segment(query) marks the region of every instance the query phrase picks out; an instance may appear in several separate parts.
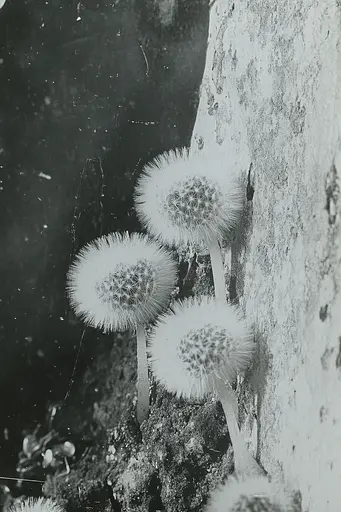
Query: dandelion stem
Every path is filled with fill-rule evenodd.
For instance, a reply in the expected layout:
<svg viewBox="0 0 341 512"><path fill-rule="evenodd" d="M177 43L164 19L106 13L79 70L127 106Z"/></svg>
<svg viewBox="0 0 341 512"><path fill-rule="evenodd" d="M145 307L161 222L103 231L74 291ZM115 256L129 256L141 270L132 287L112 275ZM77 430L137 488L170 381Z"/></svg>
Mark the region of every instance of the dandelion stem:
<svg viewBox="0 0 341 512"><path fill-rule="evenodd" d="M144 324L139 324L136 329L137 345L137 391L138 395L137 404L137 419L140 424L147 419L149 410L149 390L148 367L146 347L146 333Z"/></svg>
<svg viewBox="0 0 341 512"><path fill-rule="evenodd" d="M229 383L225 382L217 378L215 384L225 414L230 437L234 453L234 462L236 474L241 475L255 476L256 475L264 475L264 472L250 453L247 448L241 433L239 429L237 420L238 414L238 405L236 396Z"/></svg>
<svg viewBox="0 0 341 512"><path fill-rule="evenodd" d="M215 296L217 300L223 303L226 303L225 280L224 269L221 250L217 238L210 238L207 243L210 254L214 285L215 291Z"/></svg>

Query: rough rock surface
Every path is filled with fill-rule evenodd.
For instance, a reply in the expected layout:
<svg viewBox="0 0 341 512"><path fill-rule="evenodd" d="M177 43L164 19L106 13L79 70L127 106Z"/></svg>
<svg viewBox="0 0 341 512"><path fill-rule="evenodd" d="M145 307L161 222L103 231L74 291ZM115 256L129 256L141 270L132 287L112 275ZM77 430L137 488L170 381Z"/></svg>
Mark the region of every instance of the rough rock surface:
<svg viewBox="0 0 341 512"><path fill-rule="evenodd" d="M244 404L248 414L244 431L265 469L301 491L303 510L336 512L340 506L341 459L338 448L341 443L341 292L340 182L341 166L341 47L341 6L339 2L303 0L293 2L262 0L237 2L217 0L211 10L209 45L198 113L192 143L200 148L221 151L227 160L232 153L238 155L245 182L249 171L254 194L245 215L245 229L238 234L232 247L231 274L235 277L238 299L246 314L254 323L259 344L259 356L244 388ZM249 413L256 410L258 421L256 426Z"/></svg>

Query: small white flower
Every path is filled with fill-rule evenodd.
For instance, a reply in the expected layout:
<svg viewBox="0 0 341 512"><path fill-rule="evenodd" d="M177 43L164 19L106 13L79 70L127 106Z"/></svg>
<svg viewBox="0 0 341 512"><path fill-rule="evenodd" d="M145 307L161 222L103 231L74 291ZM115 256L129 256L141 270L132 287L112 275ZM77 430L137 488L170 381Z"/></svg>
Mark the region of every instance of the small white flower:
<svg viewBox="0 0 341 512"><path fill-rule="evenodd" d="M146 165L135 187L135 209L141 222L151 234L166 243L178 245L189 242L196 243L213 238L220 240L226 232L235 226L243 206L243 191L233 168L236 162L222 161L220 156L215 159L201 154L193 154L183 148L170 151L158 156L150 163Z"/></svg>
<svg viewBox="0 0 341 512"><path fill-rule="evenodd" d="M254 347L252 330L247 326L238 309L228 304L219 303L209 297L187 299L174 305L173 311L161 316L153 331L150 339L149 348L151 369L155 376L169 391L174 392L179 396L201 398L208 393L216 390L214 382L216 377L226 381L232 382L238 373L242 371L248 366L253 355Z"/></svg>
<svg viewBox="0 0 341 512"><path fill-rule="evenodd" d="M94 327L100 327L105 331L124 330L130 327L134 328L138 325L149 321L165 306L176 283L176 263L168 252L145 236L139 233L127 234L113 233L99 238L82 248L69 270L67 278L67 289L71 304L77 315L81 316L86 323Z"/></svg>
<svg viewBox="0 0 341 512"><path fill-rule="evenodd" d="M293 512L292 494L286 490L282 485L276 483L270 482L267 477L243 477L229 477L227 482L214 491L204 512Z"/></svg>
<svg viewBox="0 0 341 512"><path fill-rule="evenodd" d="M39 499L32 498L28 498L10 507L10 512L64 512L64 509L56 503L51 499L47 498L37 498Z"/></svg>

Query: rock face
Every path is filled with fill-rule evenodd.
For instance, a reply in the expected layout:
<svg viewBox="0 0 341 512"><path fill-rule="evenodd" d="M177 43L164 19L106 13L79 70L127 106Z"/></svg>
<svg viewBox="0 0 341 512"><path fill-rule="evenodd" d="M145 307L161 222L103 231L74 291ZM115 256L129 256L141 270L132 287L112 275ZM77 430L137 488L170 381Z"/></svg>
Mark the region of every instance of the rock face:
<svg viewBox="0 0 341 512"><path fill-rule="evenodd" d="M199 107L192 142L204 150L223 151L227 160L230 154L238 154L246 185L249 169L254 195L245 214L245 228L239 232L232 248L231 274L236 278L237 297L247 316L254 322L259 346L259 357L243 391L246 410L257 412L258 433L249 413L244 429L266 470L285 479L291 485L301 490L303 511L338 511L341 495L340 488L341 460L335 448L341 441L341 326L340 322L341 300L340 176L341 172L341 59L340 38L341 10L339 2L328 1L322 5L308 0L295 2L258 0L237 2L217 1L211 9L209 45Z"/></svg>

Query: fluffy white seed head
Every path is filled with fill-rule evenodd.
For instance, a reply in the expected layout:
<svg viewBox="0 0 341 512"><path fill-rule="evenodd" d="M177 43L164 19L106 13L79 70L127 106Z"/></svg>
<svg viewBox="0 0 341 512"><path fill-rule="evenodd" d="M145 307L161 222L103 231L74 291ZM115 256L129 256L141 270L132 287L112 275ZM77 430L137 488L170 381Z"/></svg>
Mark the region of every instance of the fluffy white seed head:
<svg viewBox="0 0 341 512"><path fill-rule="evenodd" d="M142 173L137 182L134 194L135 208L140 221L151 234L166 243L178 245L189 242L196 243L213 238L220 240L224 234L236 225L243 206L243 191L233 168L234 162L224 161L219 157L216 162L212 157L202 154L193 154L184 148L164 153L145 166Z"/></svg>
<svg viewBox="0 0 341 512"><path fill-rule="evenodd" d="M10 507L9 511L12 512L64 512L64 509L56 503L50 498L43 498L41 497L37 499L33 498L29 498L22 501Z"/></svg>
<svg viewBox="0 0 341 512"><path fill-rule="evenodd" d="M216 377L232 383L236 375L246 369L253 355L254 345L252 332L246 323L238 309L228 304L222 304L209 297L187 299L174 305L173 310L161 316L150 337L149 349L151 369L157 380L170 391L188 398L201 398L216 389L214 383Z"/></svg>
<svg viewBox="0 0 341 512"><path fill-rule="evenodd" d="M176 263L168 252L142 234L137 233L129 234L113 233L99 238L85 246L79 253L70 268L67 277L67 289L71 305L76 313L89 325L101 328L105 331L123 330L151 320L166 304L175 285L177 276Z"/></svg>
<svg viewBox="0 0 341 512"><path fill-rule="evenodd" d="M228 481L213 492L205 512L293 512L293 503L292 501L293 495L286 490L282 485L276 483L270 482L266 476L250 477L229 477Z"/></svg>

